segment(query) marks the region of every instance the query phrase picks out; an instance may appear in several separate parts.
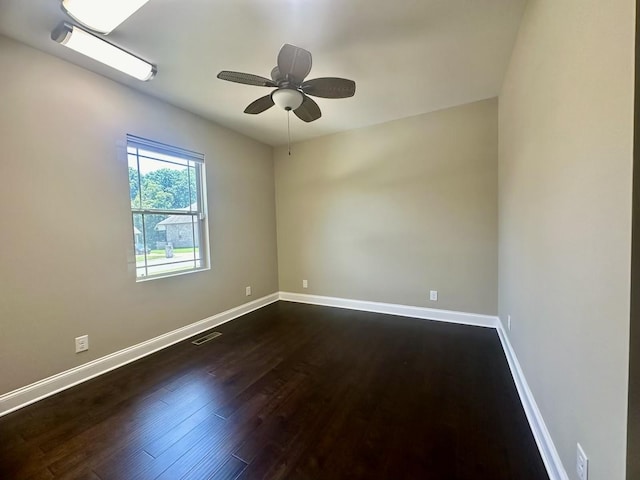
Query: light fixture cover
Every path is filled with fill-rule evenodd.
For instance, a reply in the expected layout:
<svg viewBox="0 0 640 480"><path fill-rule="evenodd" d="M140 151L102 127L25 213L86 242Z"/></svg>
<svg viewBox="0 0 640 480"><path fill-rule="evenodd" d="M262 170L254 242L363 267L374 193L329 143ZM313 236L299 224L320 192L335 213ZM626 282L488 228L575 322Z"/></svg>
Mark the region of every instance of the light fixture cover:
<svg viewBox="0 0 640 480"><path fill-rule="evenodd" d="M156 73L156 67L152 64L108 42L85 31L74 25L66 23L62 23L52 32L51 37L53 40L65 46L140 80L145 81L152 79Z"/></svg>
<svg viewBox="0 0 640 480"><path fill-rule="evenodd" d="M149 0L62 0L62 8L73 19L92 30L99 33L108 34L147 2Z"/></svg>
<svg viewBox="0 0 640 480"><path fill-rule="evenodd" d="M303 100L303 96L301 92L297 90L288 88L280 88L282 89L275 90L272 94L272 99L274 103L285 110L295 110L302 104Z"/></svg>

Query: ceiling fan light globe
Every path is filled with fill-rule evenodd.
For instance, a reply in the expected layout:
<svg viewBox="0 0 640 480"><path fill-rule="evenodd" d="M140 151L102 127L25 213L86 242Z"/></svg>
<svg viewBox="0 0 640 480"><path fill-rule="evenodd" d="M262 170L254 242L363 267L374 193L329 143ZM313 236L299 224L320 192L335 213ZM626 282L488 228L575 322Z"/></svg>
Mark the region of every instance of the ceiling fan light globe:
<svg viewBox="0 0 640 480"><path fill-rule="evenodd" d="M272 93L272 99L276 105L285 110L296 110L302 104L303 100L303 96L300 91L288 88L284 88L276 90Z"/></svg>

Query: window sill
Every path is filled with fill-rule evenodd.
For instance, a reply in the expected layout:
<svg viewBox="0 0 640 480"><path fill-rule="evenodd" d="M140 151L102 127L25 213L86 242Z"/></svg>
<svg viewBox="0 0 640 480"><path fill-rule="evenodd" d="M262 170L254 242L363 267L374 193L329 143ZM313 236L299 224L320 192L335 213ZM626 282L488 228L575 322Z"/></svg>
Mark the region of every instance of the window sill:
<svg viewBox="0 0 640 480"><path fill-rule="evenodd" d="M136 283L146 282L159 279L163 279L182 276L185 275L197 273L205 271L211 270L210 266L197 269L167 274L160 274L152 276L142 277L136 277Z"/></svg>

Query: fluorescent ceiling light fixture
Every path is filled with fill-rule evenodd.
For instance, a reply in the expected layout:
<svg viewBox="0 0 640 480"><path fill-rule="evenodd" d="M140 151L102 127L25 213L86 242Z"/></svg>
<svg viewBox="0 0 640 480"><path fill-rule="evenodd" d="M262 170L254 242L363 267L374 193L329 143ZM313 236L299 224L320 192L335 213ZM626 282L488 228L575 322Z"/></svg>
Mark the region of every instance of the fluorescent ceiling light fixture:
<svg viewBox="0 0 640 480"><path fill-rule="evenodd" d="M65 46L140 80L145 81L152 79L156 73L156 67L152 64L104 40L85 31L74 25L66 23L62 23L51 33L51 38L57 42Z"/></svg>
<svg viewBox="0 0 640 480"><path fill-rule="evenodd" d="M108 34L147 2L149 0L62 0L62 9L73 19L92 30L104 34Z"/></svg>

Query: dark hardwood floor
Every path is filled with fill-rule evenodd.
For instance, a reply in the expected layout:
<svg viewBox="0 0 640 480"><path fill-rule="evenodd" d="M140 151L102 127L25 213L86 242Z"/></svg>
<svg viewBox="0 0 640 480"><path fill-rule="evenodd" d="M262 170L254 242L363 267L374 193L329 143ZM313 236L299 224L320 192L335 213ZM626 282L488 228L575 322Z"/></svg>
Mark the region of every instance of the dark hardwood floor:
<svg viewBox="0 0 640 480"><path fill-rule="evenodd" d="M511 479L515 480L548 479L516 391L495 330L292 303L278 302L215 329L224 335L198 347L186 341L8 415L0 418L0 479L126 479L393 479Z"/></svg>

